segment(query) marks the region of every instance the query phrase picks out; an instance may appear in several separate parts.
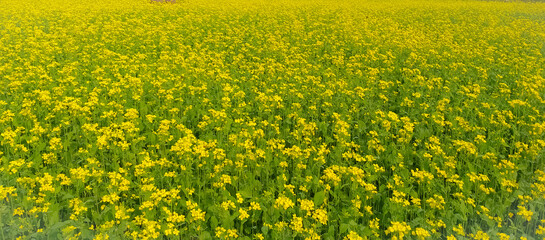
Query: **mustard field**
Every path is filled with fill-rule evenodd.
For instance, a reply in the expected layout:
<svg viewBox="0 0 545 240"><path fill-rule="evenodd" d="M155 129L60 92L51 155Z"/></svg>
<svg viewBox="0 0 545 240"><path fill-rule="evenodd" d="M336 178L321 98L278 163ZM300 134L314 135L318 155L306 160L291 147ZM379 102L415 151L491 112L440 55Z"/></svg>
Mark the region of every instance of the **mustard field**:
<svg viewBox="0 0 545 240"><path fill-rule="evenodd" d="M513 239L545 239L545 3L476 1L340 0L179 0L175 3L161 3L144 0L5 0L0 5L0 239L306 239L356 240L365 239Z"/></svg>

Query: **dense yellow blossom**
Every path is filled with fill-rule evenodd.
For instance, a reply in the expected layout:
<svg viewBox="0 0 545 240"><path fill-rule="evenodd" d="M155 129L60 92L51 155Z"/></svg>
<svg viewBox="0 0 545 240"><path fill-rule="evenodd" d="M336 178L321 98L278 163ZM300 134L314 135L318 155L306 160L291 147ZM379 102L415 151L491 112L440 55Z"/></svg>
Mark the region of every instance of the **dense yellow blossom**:
<svg viewBox="0 0 545 240"><path fill-rule="evenodd" d="M545 4L538 1L408 0L363 1L353 0L171 0L5 0L0 9L0 233L1 239L249 239L539 239L545 234L545 78Z"/></svg>
<svg viewBox="0 0 545 240"><path fill-rule="evenodd" d="M388 227L385 232L386 235L390 235L393 237L391 238L402 239L411 229L411 228L407 223L403 222L391 222L391 226Z"/></svg>
<svg viewBox="0 0 545 240"><path fill-rule="evenodd" d="M292 200L284 196L281 196L275 200L275 207L277 208L286 210L287 209L294 206L294 204Z"/></svg>

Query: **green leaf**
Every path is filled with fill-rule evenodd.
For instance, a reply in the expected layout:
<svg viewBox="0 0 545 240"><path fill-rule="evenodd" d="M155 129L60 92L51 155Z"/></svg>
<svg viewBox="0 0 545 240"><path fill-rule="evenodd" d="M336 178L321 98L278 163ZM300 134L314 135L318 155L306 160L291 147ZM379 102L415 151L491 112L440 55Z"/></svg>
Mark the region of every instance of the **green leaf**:
<svg viewBox="0 0 545 240"><path fill-rule="evenodd" d="M315 194L314 198L314 202L315 206L321 206L325 199L325 192L321 191L323 192L319 192Z"/></svg>
<svg viewBox="0 0 545 240"><path fill-rule="evenodd" d="M47 218L48 222L48 226L51 226L60 221L59 213L58 208L58 204L57 207L52 209L51 208L49 212L48 210ZM54 206L57 204L53 205Z"/></svg>
<svg viewBox="0 0 545 240"><path fill-rule="evenodd" d="M199 238L199 239L204 240L212 239L212 237L210 233L205 231L206 232L202 232L202 234Z"/></svg>
<svg viewBox="0 0 545 240"><path fill-rule="evenodd" d="M349 224L342 223L340 227L340 232L341 234L345 233L349 230L350 226Z"/></svg>
<svg viewBox="0 0 545 240"><path fill-rule="evenodd" d="M213 215L210 219L210 225L212 229L215 229L218 225L218 219L214 216Z"/></svg>

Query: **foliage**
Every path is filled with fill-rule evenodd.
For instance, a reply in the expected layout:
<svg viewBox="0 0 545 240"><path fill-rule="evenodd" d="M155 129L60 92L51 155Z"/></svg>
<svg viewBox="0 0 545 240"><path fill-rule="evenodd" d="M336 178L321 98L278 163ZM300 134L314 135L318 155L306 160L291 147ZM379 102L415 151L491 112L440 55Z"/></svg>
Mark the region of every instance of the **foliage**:
<svg viewBox="0 0 545 240"><path fill-rule="evenodd" d="M545 228L545 5L537 3L511 3L460 1L222 1L179 1L175 4L151 3L147 1L25 1L4 1L0 10L0 211L0 239L384 239L495 239L544 238Z"/></svg>

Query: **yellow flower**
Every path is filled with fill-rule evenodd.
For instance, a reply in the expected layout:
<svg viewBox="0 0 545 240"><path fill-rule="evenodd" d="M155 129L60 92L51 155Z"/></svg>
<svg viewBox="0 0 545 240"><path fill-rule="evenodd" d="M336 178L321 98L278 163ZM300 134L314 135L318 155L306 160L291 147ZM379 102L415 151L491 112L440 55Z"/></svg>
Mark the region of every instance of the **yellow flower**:
<svg viewBox="0 0 545 240"><path fill-rule="evenodd" d="M401 239L411 230L411 228L407 223L403 222L391 222L391 226L387 228L386 232L385 230L386 235L395 234L397 233Z"/></svg>
<svg viewBox="0 0 545 240"><path fill-rule="evenodd" d="M465 236L465 233L463 228L461 224L458 224L458 226L453 227L453 231L457 233L457 234L461 236Z"/></svg>
<svg viewBox="0 0 545 240"><path fill-rule="evenodd" d="M259 203L255 202L251 202L250 204L250 208L248 209L253 210L261 210L261 207Z"/></svg>
<svg viewBox="0 0 545 240"><path fill-rule="evenodd" d="M429 232L429 231L426 230L422 228L417 228L412 232L412 236L413 235L417 236L418 239L424 239L431 236Z"/></svg>
<svg viewBox="0 0 545 240"><path fill-rule="evenodd" d="M291 221L290 227L291 227L293 231L295 231L299 233L302 233L304 231L303 226L303 218L299 217L298 217L294 214L293 213L292 223Z"/></svg>
<svg viewBox="0 0 545 240"><path fill-rule="evenodd" d="M275 201L275 208L281 209L279 208L281 208L285 210L289 208L294 206L294 204L292 200L284 196L279 196Z"/></svg>
<svg viewBox="0 0 545 240"><path fill-rule="evenodd" d="M476 240L489 240L490 238L487 233L484 232L479 230L475 235L474 238Z"/></svg>
<svg viewBox="0 0 545 240"><path fill-rule="evenodd" d="M80 199L76 198L71 200L70 201L70 207L72 208L73 212L71 216L70 217L71 220L76 220L79 215L84 212L87 211L88 208L84 206L82 201Z"/></svg>
<svg viewBox="0 0 545 240"><path fill-rule="evenodd" d="M500 239L501 240L509 240L510 238L510 236L504 233L497 233L497 234Z"/></svg>
<svg viewBox="0 0 545 240"><path fill-rule="evenodd" d="M537 229L536 230L536 234L540 235L545 234L545 227L541 225L537 227L539 228Z"/></svg>
<svg viewBox="0 0 545 240"><path fill-rule="evenodd" d="M167 229L164 230L164 234L167 236L174 235L174 236L178 236L180 232L178 229L176 229L175 225L172 223L168 223L167 225Z"/></svg>
<svg viewBox="0 0 545 240"><path fill-rule="evenodd" d="M44 153L43 155L42 153L42 158L45 164L53 164L57 162L57 158L55 153Z"/></svg>
<svg viewBox="0 0 545 240"><path fill-rule="evenodd" d="M205 219L205 214L207 213L197 208L191 210L191 214L192 218L191 221L196 221L200 220L204 221Z"/></svg>
<svg viewBox="0 0 545 240"><path fill-rule="evenodd" d="M17 208L13 210L13 216L22 216L24 214L24 210L20 208Z"/></svg>
<svg viewBox="0 0 545 240"><path fill-rule="evenodd" d="M238 193L236 194L237 198L237 202L239 203L243 203L244 199L240 193Z"/></svg>
<svg viewBox="0 0 545 240"><path fill-rule="evenodd" d="M444 199L442 196L434 194L434 197L427 200L426 201L430 206L431 208L440 209L438 210L444 209L445 200Z"/></svg>
<svg viewBox="0 0 545 240"><path fill-rule="evenodd" d="M49 142L50 146L51 149L54 150L58 150L62 149L61 139L56 137L52 138L51 138Z"/></svg>
<svg viewBox="0 0 545 240"><path fill-rule="evenodd" d="M314 210L314 202L312 200L302 199L303 200L299 199L297 200L300 202L301 206L300 208L303 210L307 211L307 214L310 214L311 211Z"/></svg>
<svg viewBox="0 0 545 240"><path fill-rule="evenodd" d="M147 118L148 122L153 123L154 119L155 121L156 116L154 115L146 115L146 120Z"/></svg>
<svg viewBox="0 0 545 240"><path fill-rule="evenodd" d="M326 226L328 219L327 211L323 209L316 209L313 214L312 217L317 221Z"/></svg>
<svg viewBox="0 0 545 240"><path fill-rule="evenodd" d="M237 231L233 229L229 229L228 231L227 229L227 236L231 238L238 238L238 236Z"/></svg>
<svg viewBox="0 0 545 240"><path fill-rule="evenodd" d="M347 236L344 236L346 237L342 240L364 240L364 238L363 238L356 233L357 232L352 231L351 230Z"/></svg>
<svg viewBox="0 0 545 240"><path fill-rule="evenodd" d="M243 220L249 217L249 215L246 210L242 209L239 209L239 219L242 220Z"/></svg>
<svg viewBox="0 0 545 240"><path fill-rule="evenodd" d="M215 235L217 238L222 238L224 234L226 231L226 229L222 227L216 227L215 232L216 232Z"/></svg>
<svg viewBox="0 0 545 240"><path fill-rule="evenodd" d="M131 109L127 109L125 114L124 117L129 120L137 119L139 116L138 110L137 110L133 108L129 108Z"/></svg>
<svg viewBox="0 0 545 240"><path fill-rule="evenodd" d="M517 214L518 215L523 217L526 221L530 221L534 213L532 211L528 210L523 206L518 206L519 210Z"/></svg>
<svg viewBox="0 0 545 240"><path fill-rule="evenodd" d="M230 200L226 201L221 203L221 207L225 210L234 209L236 208L235 203Z"/></svg>

